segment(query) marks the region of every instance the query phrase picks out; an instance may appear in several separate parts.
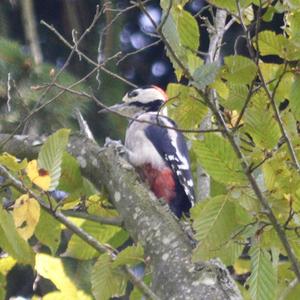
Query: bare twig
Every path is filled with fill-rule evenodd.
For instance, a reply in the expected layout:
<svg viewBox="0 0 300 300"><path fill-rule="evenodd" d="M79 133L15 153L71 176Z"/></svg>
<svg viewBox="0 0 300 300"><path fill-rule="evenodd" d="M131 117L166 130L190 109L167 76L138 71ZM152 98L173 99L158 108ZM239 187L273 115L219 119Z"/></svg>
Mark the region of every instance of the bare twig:
<svg viewBox="0 0 300 300"><path fill-rule="evenodd" d="M76 117L79 124L80 130L81 133L89 139L95 142L95 139L87 123L83 117L79 109L77 108L75 111Z"/></svg>
<svg viewBox="0 0 300 300"><path fill-rule="evenodd" d="M123 82L132 87L136 88L137 86L131 82L119 75L113 72L112 72L106 68L105 69L105 64L98 64L98 63L94 61L85 54L79 50L77 48L77 53L81 55L88 63L100 69L111 76ZM72 44L71 44L56 30L54 26L50 25L44 21L41 21L41 24L45 26L57 36L65 45L71 49L73 48ZM119 53L117 53L111 57L116 57L120 54ZM107 61L111 60L111 58L109 58L105 61Z"/></svg>

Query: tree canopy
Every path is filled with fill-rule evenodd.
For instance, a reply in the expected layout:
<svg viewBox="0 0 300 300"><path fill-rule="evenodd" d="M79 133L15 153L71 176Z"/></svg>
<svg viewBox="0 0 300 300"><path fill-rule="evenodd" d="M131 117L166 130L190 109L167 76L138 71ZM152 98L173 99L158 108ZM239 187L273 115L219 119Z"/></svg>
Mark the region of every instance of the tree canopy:
<svg viewBox="0 0 300 300"><path fill-rule="evenodd" d="M296 299L300 293L299 237L300 179L299 149L300 143L298 122L300 109L299 69L300 51L299 29L300 23L300 5L298 0L269 1L257 0L209 0L203 8L193 15L187 9L188 1L160 1L161 17L159 22L150 14L148 1L138 0L119 10L111 6L97 6L94 18L81 36L74 32L69 41L53 25L43 24L69 49L69 56L60 70L32 59L35 51L25 55L18 44L0 37L0 95L6 118L0 121L0 183L2 204L0 208L0 299L5 299L10 278L6 275L16 266L30 266L36 277L32 294L33 300L40 295L45 299L108 299L125 295L131 299L250 299L258 300L279 299ZM135 86L115 70L120 53L116 52L101 60L102 48L97 48L95 56L88 56L80 44L106 15L108 10L113 16L104 28L116 26L116 20L132 9L139 9L155 30L149 34L162 44L174 70L176 80L167 85L167 93L170 99L166 104L170 116L178 125L177 130L184 132L190 146L194 180L197 185L197 203L191 210L191 219L177 220L165 205L161 204L140 180L132 167L115 146L101 147L96 142L80 112L84 108L78 99L105 108L102 98L89 89L89 80L100 78L103 73L107 74L106 82L122 81L122 85ZM90 67L89 71L79 79L65 71L73 58ZM72 114L75 107L80 133L76 132L74 120L64 114L57 116L62 107ZM238 32L230 45L224 44L226 33L233 33L233 28ZM47 118L58 120L54 126L46 128L40 124ZM129 54L134 55L154 46L150 44ZM209 41L207 49L203 49L203 35L208 35ZM273 18L281 19L281 26L274 27Z"/></svg>

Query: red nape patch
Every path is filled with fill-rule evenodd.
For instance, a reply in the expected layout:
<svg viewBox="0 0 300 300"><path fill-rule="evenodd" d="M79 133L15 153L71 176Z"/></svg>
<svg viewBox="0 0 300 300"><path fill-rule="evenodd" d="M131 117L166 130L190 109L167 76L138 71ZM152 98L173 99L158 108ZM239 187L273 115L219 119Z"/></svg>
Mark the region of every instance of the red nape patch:
<svg viewBox="0 0 300 300"><path fill-rule="evenodd" d="M164 198L167 203L169 204L175 196L175 182L172 170L170 168L166 167L163 169L159 170L152 167L151 164L145 164L144 166L139 169L142 177L149 184L150 188L155 195L159 198Z"/></svg>

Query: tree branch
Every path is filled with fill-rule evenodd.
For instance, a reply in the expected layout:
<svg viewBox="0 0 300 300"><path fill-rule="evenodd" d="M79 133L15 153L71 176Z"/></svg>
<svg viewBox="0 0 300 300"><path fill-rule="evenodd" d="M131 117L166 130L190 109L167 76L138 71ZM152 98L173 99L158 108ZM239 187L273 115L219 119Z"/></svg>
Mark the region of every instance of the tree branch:
<svg viewBox="0 0 300 300"><path fill-rule="evenodd" d="M102 148L87 139L80 136L74 136L70 138L69 152L76 157L81 166L82 174L92 182L98 189L102 183L109 192L111 200L123 219L125 227L133 238L141 243L145 250L145 255L150 258L150 262L153 267L153 279L152 288L161 299L182 299L183 294L186 299L241 299L239 291L223 265L218 261L203 263L199 266L193 264L191 260L192 250L191 241L181 227L177 219L172 215L167 206L162 207L154 196L140 181L131 165L119 156L113 148ZM34 144L36 140L28 137L19 137L10 140L2 150L20 157L20 153L29 157L36 155L37 149L33 147L30 148L30 144ZM6 135L0 135L0 140L5 139Z"/></svg>

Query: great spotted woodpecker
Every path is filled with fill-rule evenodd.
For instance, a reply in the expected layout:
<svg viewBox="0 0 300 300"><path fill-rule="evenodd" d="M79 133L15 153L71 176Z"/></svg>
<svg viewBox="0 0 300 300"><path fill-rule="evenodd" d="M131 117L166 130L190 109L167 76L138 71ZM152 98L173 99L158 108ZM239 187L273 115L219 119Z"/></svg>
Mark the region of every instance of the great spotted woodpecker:
<svg viewBox="0 0 300 300"><path fill-rule="evenodd" d="M165 109L160 110L162 106L168 99L167 95L161 88L154 86L146 86L129 91L123 98L123 103L112 106L109 109L113 111L118 111L132 118L126 132L125 145L130 163L135 167L141 176L148 184L153 193L159 198L163 198L168 203L170 208L176 216L180 218L183 214L187 215L194 202L194 190L189 157L187 146L183 134L180 132L176 131L176 124L170 119L166 115Z"/></svg>

